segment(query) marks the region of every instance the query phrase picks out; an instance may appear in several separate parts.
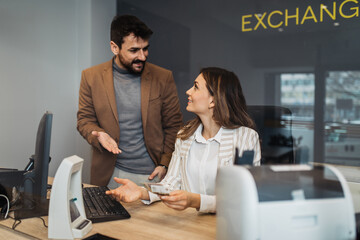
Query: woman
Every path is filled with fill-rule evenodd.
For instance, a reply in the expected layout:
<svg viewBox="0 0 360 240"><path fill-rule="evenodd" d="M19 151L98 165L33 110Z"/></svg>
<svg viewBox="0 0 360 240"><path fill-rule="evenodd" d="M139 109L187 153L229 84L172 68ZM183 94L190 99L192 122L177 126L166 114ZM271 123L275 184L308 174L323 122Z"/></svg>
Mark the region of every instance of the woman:
<svg viewBox="0 0 360 240"><path fill-rule="evenodd" d="M155 201L162 200L165 205L176 210L183 210L189 207L193 207L202 212L216 212L215 181L218 167L233 164L235 149L238 148L240 157L244 150L255 150L253 165L260 165L261 154L258 135L253 129L255 124L246 112L246 103L239 80L235 74L223 69L213 67L202 69L192 88L187 91L188 99L187 111L194 112L198 116L188 123L178 134L172 159L166 176L161 182L165 187L171 191L168 196L160 196L150 192L127 179L113 179L123 185L116 189L107 191L107 194L113 195L118 201L131 202L139 199L148 204Z"/></svg>

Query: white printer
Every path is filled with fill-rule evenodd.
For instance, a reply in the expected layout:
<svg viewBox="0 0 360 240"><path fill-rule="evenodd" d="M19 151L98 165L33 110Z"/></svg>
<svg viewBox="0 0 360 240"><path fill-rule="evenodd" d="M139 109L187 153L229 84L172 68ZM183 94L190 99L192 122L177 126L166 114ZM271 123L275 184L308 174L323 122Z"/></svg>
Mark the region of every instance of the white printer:
<svg viewBox="0 0 360 240"><path fill-rule="evenodd" d="M231 239L258 240L269 239L273 240L286 239L298 240L323 239L355 239L356 232L354 211L352 199L346 181L337 169L329 166L295 165L266 165L268 166L252 167L231 166L219 168L216 185L217 207L217 239L222 240Z"/></svg>

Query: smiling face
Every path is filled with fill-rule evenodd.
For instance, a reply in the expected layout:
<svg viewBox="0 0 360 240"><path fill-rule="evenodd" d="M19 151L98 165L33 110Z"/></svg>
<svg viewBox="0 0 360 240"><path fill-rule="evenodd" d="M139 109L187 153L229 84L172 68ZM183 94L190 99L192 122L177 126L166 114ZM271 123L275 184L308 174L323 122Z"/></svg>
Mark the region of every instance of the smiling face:
<svg viewBox="0 0 360 240"><path fill-rule="evenodd" d="M136 37L133 33L123 38L123 42L121 48L121 50L112 40L110 43L112 52L116 55L115 61L120 68L127 70L130 72L139 74L143 71L145 63L147 59L148 55L149 41L145 40L140 37Z"/></svg>
<svg viewBox="0 0 360 240"><path fill-rule="evenodd" d="M212 115L212 110L214 106L213 99L207 88L205 78L201 74L195 79L193 87L189 89L186 93L188 96L188 104L186 108L187 111L192 112L198 115L198 116L203 115L208 115L208 114Z"/></svg>

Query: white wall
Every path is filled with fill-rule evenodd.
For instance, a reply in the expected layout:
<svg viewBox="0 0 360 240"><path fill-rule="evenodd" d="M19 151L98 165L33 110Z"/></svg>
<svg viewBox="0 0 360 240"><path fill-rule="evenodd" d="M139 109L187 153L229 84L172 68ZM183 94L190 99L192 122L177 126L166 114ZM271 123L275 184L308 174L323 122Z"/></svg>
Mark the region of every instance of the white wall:
<svg viewBox="0 0 360 240"><path fill-rule="evenodd" d="M47 109L54 113L52 130L51 151L52 161L50 165L49 175L54 176L57 168L63 158L75 154L85 159L85 165L83 175L86 182L89 178L90 148L86 141L81 138L76 129L76 114L78 103L78 91L80 82L81 70L110 59L112 55L109 48L109 28L112 18L116 13L116 0L107 1L95 0L90 1L80 0L34 0L30 1L22 0L0 0L0 130L0 167L23 169L27 164L29 156L34 153L35 141L38 123L42 115Z"/></svg>

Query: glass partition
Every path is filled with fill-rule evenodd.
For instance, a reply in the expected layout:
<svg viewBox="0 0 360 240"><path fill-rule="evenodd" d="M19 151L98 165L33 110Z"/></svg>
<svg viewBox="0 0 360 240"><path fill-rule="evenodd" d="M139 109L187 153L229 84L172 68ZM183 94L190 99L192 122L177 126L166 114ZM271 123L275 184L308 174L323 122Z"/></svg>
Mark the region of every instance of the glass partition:
<svg viewBox="0 0 360 240"><path fill-rule="evenodd" d="M154 33L150 41L149 61L173 71L178 90L181 106L185 121L195 117L186 111L187 98L185 92L190 87L202 67L213 66L221 67L235 72L239 77L248 104L259 106L280 106L288 108L292 113L292 130L295 162L299 163L314 162L327 162L354 165L360 165L359 123L360 117L359 101L360 43L359 0L319 0L311 1L295 0L291 1L281 0L272 1L264 0L230 0L222 1L216 0L176 1L118 0L117 8L119 14L135 14L153 29Z"/></svg>

